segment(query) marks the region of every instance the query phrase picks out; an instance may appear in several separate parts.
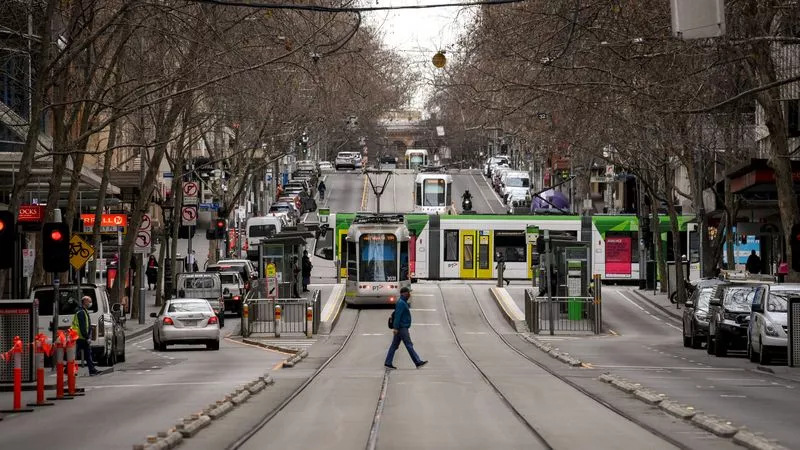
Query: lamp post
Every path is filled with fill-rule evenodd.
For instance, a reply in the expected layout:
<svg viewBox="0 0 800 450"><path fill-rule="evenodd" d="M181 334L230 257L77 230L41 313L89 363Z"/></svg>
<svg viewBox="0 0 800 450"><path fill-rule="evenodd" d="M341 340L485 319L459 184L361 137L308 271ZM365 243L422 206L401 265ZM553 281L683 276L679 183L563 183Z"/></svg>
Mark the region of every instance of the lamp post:
<svg viewBox="0 0 800 450"><path fill-rule="evenodd" d="M171 235L172 225L172 218L174 207L169 198L167 198L162 204L162 213L164 221L164 241L166 246L166 250L164 268L164 301L171 299L172 283L172 275L171 264L170 245L169 240Z"/></svg>

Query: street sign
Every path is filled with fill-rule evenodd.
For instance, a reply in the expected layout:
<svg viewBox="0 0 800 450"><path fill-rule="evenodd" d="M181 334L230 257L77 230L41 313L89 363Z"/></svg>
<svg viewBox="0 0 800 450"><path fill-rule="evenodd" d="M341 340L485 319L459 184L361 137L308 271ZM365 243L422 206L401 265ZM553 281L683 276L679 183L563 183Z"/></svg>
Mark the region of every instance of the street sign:
<svg viewBox="0 0 800 450"><path fill-rule="evenodd" d="M124 235L127 227L127 214L102 214L101 219L101 234L112 234L116 235L120 229ZM81 219L84 225L83 230L84 233L89 233L93 232L93 227L95 223L95 214L81 214Z"/></svg>
<svg viewBox="0 0 800 450"><path fill-rule="evenodd" d="M539 227L530 225L526 228L527 243L535 245L540 233Z"/></svg>
<svg viewBox="0 0 800 450"><path fill-rule="evenodd" d="M183 206L181 210L181 218L183 226L197 226L197 216L198 214L196 206Z"/></svg>
<svg viewBox="0 0 800 450"><path fill-rule="evenodd" d="M23 276L28 277L32 276L34 271L35 255L35 249L23 249Z"/></svg>
<svg viewBox="0 0 800 450"><path fill-rule="evenodd" d="M197 205L198 201L199 187L197 183L193 182L184 182L183 185L183 205Z"/></svg>
<svg viewBox="0 0 800 450"><path fill-rule="evenodd" d="M94 253L94 248L78 235L74 234L70 239L69 250L70 263L76 270L80 270Z"/></svg>
<svg viewBox="0 0 800 450"><path fill-rule="evenodd" d="M267 289L266 298L278 298L278 291L279 281L277 275L276 265L273 263L269 263L271 264L267 264L265 272L266 272L266 283Z"/></svg>
<svg viewBox="0 0 800 450"><path fill-rule="evenodd" d="M151 247L152 238L150 230L138 230L137 237L135 243L134 249L134 253L148 253Z"/></svg>
<svg viewBox="0 0 800 450"><path fill-rule="evenodd" d="M266 266L266 274L267 278L276 277L276 265L271 263Z"/></svg>
<svg viewBox="0 0 800 450"><path fill-rule="evenodd" d="M142 221L139 227L139 231L150 231L152 227L152 221L151 217L147 213L143 214Z"/></svg>

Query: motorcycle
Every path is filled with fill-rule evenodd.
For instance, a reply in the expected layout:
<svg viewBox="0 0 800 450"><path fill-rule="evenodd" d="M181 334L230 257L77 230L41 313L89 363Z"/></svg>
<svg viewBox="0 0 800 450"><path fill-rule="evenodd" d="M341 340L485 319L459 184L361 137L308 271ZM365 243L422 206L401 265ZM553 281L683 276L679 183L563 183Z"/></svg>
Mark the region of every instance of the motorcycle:
<svg viewBox="0 0 800 450"><path fill-rule="evenodd" d="M467 212L472 210L472 203L471 199L467 198L465 198L462 202L462 207L463 211Z"/></svg>

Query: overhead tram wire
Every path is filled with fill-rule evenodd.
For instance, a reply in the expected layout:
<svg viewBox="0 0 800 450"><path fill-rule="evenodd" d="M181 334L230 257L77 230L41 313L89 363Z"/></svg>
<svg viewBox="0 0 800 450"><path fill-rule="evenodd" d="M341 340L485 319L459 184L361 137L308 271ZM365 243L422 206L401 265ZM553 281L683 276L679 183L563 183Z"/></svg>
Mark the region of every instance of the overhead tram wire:
<svg viewBox="0 0 800 450"><path fill-rule="evenodd" d="M451 7L487 6L509 4L526 2L528 0L478 0L459 3L442 3L423 5L383 6L355 7L332 7L317 5L298 5L226 0L189 0L189 2L210 4L222 6L227 6L244 7L262 9L275 9L296 10L335 13L350 12L355 13L362 12L407 10L418 9L427 9Z"/></svg>

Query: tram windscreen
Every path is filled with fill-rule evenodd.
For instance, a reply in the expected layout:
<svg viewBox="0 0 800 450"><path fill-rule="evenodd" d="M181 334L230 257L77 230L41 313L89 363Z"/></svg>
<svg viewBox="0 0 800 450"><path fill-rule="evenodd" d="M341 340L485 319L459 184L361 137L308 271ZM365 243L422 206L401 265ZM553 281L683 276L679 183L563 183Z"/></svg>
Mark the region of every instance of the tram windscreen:
<svg viewBox="0 0 800 450"><path fill-rule="evenodd" d="M397 242L396 238L393 234L371 233L360 236L360 260L359 281L370 282L393 282L398 280L397 265Z"/></svg>
<svg viewBox="0 0 800 450"><path fill-rule="evenodd" d="M438 180L434 179L424 180L423 201L423 206L441 206L445 204L445 182L442 178Z"/></svg>

